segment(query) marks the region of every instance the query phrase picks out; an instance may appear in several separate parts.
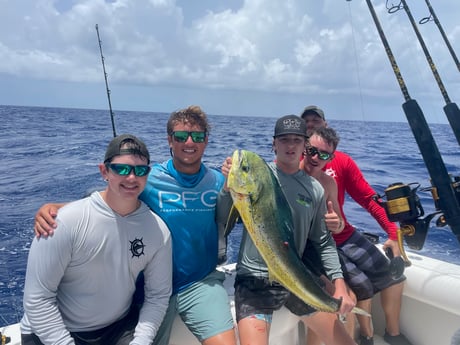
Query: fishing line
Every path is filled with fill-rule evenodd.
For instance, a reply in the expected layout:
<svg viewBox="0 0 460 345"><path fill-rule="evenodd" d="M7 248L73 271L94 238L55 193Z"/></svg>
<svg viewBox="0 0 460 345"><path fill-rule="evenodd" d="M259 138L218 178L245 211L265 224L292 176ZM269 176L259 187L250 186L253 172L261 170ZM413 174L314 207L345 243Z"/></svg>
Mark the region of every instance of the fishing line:
<svg viewBox="0 0 460 345"><path fill-rule="evenodd" d="M110 96L111 92L108 85L108 80L104 62L105 60L102 50L102 42L100 38L98 27L98 24L96 24L95 27L97 34L99 47L103 70L106 88L106 91L108 100L109 108L111 119L113 135L113 137L117 137L116 133L114 119L114 114L112 110L111 100Z"/></svg>
<svg viewBox="0 0 460 345"><path fill-rule="evenodd" d="M359 90L359 94L361 109L361 115L364 122L365 119L364 110L363 95L362 91L361 78L360 74L358 56L356 42L354 28L352 14L351 7L349 3L348 5L349 13L349 17L351 26L352 34L352 40L354 53L356 70L357 79ZM348 3L352 0L347 0Z"/></svg>
<svg viewBox="0 0 460 345"><path fill-rule="evenodd" d="M430 21L434 21L440 32L456 65L458 70L460 71L460 63L457 57L455 52L450 43L436 14L429 1L430 0L425 0L426 3L430 13L430 16L422 18L418 23L422 25Z"/></svg>
<svg viewBox="0 0 460 345"><path fill-rule="evenodd" d="M411 99L406 85L395 59L388 42L379 21L372 4L370 0L366 0L367 3L376 27L382 42L396 78L405 101L410 101Z"/></svg>
<svg viewBox="0 0 460 345"><path fill-rule="evenodd" d="M400 4L395 6L391 6L388 10L389 13L392 14L400 10L400 9L404 9L411 23L417 37L430 67L444 99L446 103L451 103L450 99L445 88L435 65L433 61L425 43L416 25L415 21L407 4L405 0L400 0ZM387 5L389 1L387 0Z"/></svg>
<svg viewBox="0 0 460 345"><path fill-rule="evenodd" d="M418 29L416 23L406 2L406 0L400 0L399 5L393 6L387 10L390 13L394 13L398 11L402 8L404 9L414 30L427 61L431 69L446 104L444 107L444 111L447 117L458 143L460 144L460 110L456 104L452 102L449 97L439 74L430 54L421 34ZM388 0L387 1L388 6Z"/></svg>
<svg viewBox="0 0 460 345"><path fill-rule="evenodd" d="M447 223L460 243L460 206L453 188L451 178L446 168L433 137L424 115L416 100L411 99L410 95L390 47L379 21L373 6L371 0L366 0L370 12L379 35L383 44L394 73L399 85L405 101L402 106L407 119L417 143L425 164L430 176L433 187L436 188L439 199L439 208L443 213Z"/></svg>
<svg viewBox="0 0 460 345"><path fill-rule="evenodd" d="M349 19L351 28L352 40L353 47L354 59L356 70L356 76L359 92L359 101L361 114L361 118L362 122L361 124L360 136L355 138L364 144L364 145L368 146L370 138L371 137L365 133L369 133L368 122L365 120L369 120L365 114L364 107L364 101L362 84L361 80L360 67L359 61L358 50L356 42L355 31L351 8L350 4L351 0L347 0L348 4L349 15Z"/></svg>

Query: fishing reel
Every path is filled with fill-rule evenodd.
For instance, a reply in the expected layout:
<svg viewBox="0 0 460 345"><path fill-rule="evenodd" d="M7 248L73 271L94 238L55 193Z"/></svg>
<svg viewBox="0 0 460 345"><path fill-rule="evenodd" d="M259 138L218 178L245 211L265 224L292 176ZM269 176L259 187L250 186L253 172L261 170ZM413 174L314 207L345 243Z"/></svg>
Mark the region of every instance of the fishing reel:
<svg viewBox="0 0 460 345"><path fill-rule="evenodd" d="M424 245L429 224L434 215L434 213L424 218L425 213L423 207L417 194L420 184L416 183L404 184L400 182L389 185L385 190L385 197L387 201L379 201L384 208L390 221L395 222L399 222L400 228L398 231L398 241L402 248L402 238L405 237L406 242L411 249L421 250Z"/></svg>
<svg viewBox="0 0 460 345"><path fill-rule="evenodd" d="M10 343L11 341L11 337L7 336L6 336L0 332L0 340L1 345L5 345Z"/></svg>
<svg viewBox="0 0 460 345"><path fill-rule="evenodd" d="M420 184L416 183L404 184L399 182L389 185L385 190L385 195L386 201L383 201L381 196L377 196L376 201L383 206L390 221L395 222L399 222L400 228L398 231L398 241L400 245L401 253L405 253L402 245L404 237L410 249L418 250L422 249L425 242L429 226L431 221L436 215L440 215L436 221L436 227L442 227L448 224L441 208L436 186L432 185L431 187L420 189L420 191L430 191L435 204L435 212L425 216L424 210L417 194ZM452 181L452 186L457 199L460 204L460 177L451 177Z"/></svg>
<svg viewBox="0 0 460 345"><path fill-rule="evenodd" d="M382 200L382 196L377 195L373 198L376 202L383 206L390 221L395 222L399 222L400 226L397 232L398 242L398 246L405 266L410 266L411 263L406 254L404 247L404 237L408 246L412 249L421 250L424 244L429 224L434 215L434 213L423 218L425 213L423 207L417 194L420 184L416 183L404 184L400 182L389 185L385 190L385 195L386 201Z"/></svg>
<svg viewBox="0 0 460 345"><path fill-rule="evenodd" d="M385 202L380 195L375 195L374 200L383 206L390 221L393 222L399 222L400 226L397 232L399 249L407 267L411 264L404 250L404 236L408 245L412 249L421 249L425 241L429 223L432 219L432 215L422 219L425 213L419 198L416 192L420 186L418 183L404 184L400 182L389 185L386 189L384 197L386 200Z"/></svg>

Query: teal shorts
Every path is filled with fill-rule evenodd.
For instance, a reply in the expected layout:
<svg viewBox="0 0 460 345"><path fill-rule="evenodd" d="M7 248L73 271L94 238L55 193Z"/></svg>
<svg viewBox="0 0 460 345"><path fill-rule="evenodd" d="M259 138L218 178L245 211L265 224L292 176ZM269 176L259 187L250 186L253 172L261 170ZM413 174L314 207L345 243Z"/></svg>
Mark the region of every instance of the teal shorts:
<svg viewBox="0 0 460 345"><path fill-rule="evenodd" d="M175 317L178 313L188 328L197 338L201 342L211 337L234 328L234 324L230 308L230 304L227 292L223 285L225 277L225 273L218 271L214 271L202 280L193 284L170 298L169 306L166 315L155 339L154 345L168 345L169 339Z"/></svg>

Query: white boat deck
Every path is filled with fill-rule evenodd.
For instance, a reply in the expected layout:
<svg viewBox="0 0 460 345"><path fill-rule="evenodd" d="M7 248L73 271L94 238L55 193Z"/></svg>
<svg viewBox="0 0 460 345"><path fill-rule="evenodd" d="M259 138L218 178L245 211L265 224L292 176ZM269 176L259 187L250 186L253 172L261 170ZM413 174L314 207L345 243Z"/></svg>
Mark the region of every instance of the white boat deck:
<svg viewBox="0 0 460 345"><path fill-rule="evenodd" d="M175 333L178 336L174 336L171 340L170 345L198 345L200 344L193 335L186 330L184 324L175 330L180 331ZM20 335L19 324L15 324L1 328L0 329L2 335L6 336L11 338L11 342L6 344L11 345L20 345ZM306 345L304 338L298 336L293 333L291 337L280 339L271 339L270 345ZM375 334L374 339L374 345L389 345L383 339L383 338ZM182 326L185 328L182 330Z"/></svg>
<svg viewBox="0 0 460 345"><path fill-rule="evenodd" d="M270 333L270 345L306 345L306 337L305 330L303 323L299 322L299 318L287 310L283 306L280 310L275 312L273 316L273 320ZM186 327L184 323L178 318L176 318L172 334L169 345L201 345L198 341ZM234 314L233 301L233 283L235 264L231 264L220 268L227 273L227 278L224 283L229 295L231 301L232 311ZM374 345L388 345L377 331L374 337ZM354 324L358 325L357 320ZM377 300L381 297L377 296Z"/></svg>
<svg viewBox="0 0 460 345"><path fill-rule="evenodd" d="M460 299L458 298L460 289L460 265L456 265L414 254L408 255L413 265L406 269L407 280L404 291L400 323L402 331L414 345L460 345ZM298 318L283 307L274 313L272 327L270 334L270 345L306 345L304 326L299 327ZM380 306L380 297L378 294L373 301L372 314L375 334L374 339L374 345L387 345L382 336L384 332L384 319L383 312ZM174 325L170 345L200 345L196 339L178 317ZM20 334L19 323L1 328L2 335L11 337L10 345L20 345ZM231 301L233 301L233 265L227 265L224 270L228 273L225 283Z"/></svg>

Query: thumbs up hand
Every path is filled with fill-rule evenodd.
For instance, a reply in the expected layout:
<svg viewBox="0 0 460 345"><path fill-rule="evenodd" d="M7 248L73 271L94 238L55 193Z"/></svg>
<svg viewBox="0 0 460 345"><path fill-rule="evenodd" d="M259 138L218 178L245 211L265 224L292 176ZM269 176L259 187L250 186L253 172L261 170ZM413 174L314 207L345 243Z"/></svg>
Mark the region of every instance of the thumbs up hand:
<svg viewBox="0 0 460 345"><path fill-rule="evenodd" d="M328 200L330 201L327 201L327 212L324 217L327 229L333 233L336 234L340 233L343 230L344 226L342 218L335 212L332 201Z"/></svg>

